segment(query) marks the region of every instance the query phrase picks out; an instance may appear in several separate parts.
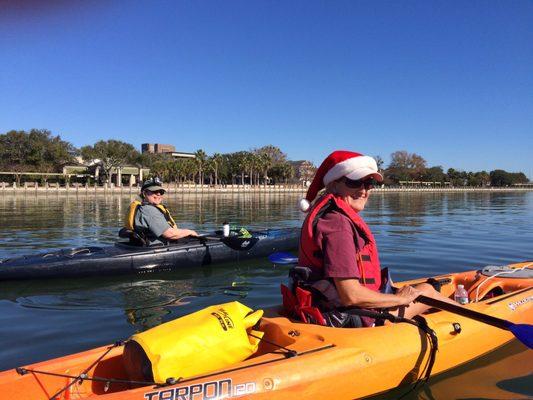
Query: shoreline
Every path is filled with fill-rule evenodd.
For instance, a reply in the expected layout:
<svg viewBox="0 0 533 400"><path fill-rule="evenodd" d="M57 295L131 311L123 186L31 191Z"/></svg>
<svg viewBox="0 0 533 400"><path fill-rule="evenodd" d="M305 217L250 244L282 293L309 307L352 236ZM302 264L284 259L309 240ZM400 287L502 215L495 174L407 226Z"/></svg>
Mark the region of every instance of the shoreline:
<svg viewBox="0 0 533 400"><path fill-rule="evenodd" d="M136 195L139 191L139 187L133 186L110 187L100 186L66 186L46 187L32 186L15 187L0 185L0 195L41 195L64 194L87 195ZM229 185L222 187L215 187L207 185L185 185L181 186L165 185L168 194L244 194L248 193L253 194L280 194L303 193L307 191L307 187L294 187L282 185L269 186ZM444 192L448 193L459 192L527 192L533 191L533 187L493 187L489 188L471 187L451 187L441 188L413 187L409 188L405 187L386 187L384 188L374 188L372 192L379 193L421 193Z"/></svg>

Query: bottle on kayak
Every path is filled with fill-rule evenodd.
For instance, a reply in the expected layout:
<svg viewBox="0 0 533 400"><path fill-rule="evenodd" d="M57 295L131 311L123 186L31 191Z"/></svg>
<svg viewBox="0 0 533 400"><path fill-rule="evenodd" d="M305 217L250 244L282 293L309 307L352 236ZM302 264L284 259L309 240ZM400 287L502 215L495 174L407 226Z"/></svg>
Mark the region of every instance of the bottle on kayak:
<svg viewBox="0 0 533 400"><path fill-rule="evenodd" d="M462 305L467 304L469 303L469 299L468 294L466 290L462 284L458 284L454 296L455 301Z"/></svg>
<svg viewBox="0 0 533 400"><path fill-rule="evenodd" d="M223 224L223 236L225 237L229 237L230 233L230 226L228 222L226 221L224 221Z"/></svg>

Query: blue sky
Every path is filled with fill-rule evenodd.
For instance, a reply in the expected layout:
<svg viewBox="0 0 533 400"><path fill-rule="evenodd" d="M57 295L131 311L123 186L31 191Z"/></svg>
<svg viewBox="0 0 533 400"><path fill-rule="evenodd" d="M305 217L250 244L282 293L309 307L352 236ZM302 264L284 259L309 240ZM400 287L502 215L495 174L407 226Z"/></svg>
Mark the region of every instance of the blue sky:
<svg viewBox="0 0 533 400"><path fill-rule="evenodd" d="M501 169L524 172L533 179L533 2L529 1L224 1L68 1L64 0L36 1L1 0L0 11L0 133L13 129L45 128L78 146L110 138L128 141L139 148L142 142L170 143L183 151L232 152L272 144L286 152L290 159L309 159L318 164L333 149L348 149L382 157L388 164L390 153L402 149L422 155L430 164L470 171Z"/></svg>

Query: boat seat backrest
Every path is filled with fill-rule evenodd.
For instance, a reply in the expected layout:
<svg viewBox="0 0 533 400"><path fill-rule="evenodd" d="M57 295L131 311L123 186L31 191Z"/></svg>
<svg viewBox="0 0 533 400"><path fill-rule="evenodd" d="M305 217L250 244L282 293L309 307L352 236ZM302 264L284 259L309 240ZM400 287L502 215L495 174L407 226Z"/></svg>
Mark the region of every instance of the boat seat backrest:
<svg viewBox="0 0 533 400"><path fill-rule="evenodd" d="M313 306L312 296L311 292L296 286L294 295L292 292L287 286L282 284L281 286L281 290L283 302L283 306L285 310L289 315L298 319L306 323L316 324L326 326L327 324L322 313L318 308Z"/></svg>
<svg viewBox="0 0 533 400"><path fill-rule="evenodd" d="M129 239L130 243L130 244L138 246L149 246L149 242L143 237L136 232L127 228L124 227L120 229L119 233L119 237Z"/></svg>

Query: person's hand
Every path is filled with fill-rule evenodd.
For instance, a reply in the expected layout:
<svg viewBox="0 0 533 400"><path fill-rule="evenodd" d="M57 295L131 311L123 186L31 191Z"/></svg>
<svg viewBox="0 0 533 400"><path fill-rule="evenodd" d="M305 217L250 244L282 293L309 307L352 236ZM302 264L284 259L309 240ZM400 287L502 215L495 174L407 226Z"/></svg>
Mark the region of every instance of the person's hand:
<svg viewBox="0 0 533 400"><path fill-rule="evenodd" d="M198 237L199 237L199 235L196 231L187 229L186 232L187 230L187 236Z"/></svg>
<svg viewBox="0 0 533 400"><path fill-rule="evenodd" d="M407 305L413 302L418 296L422 294L420 291L415 288L411 286L403 286L397 291L395 295L398 297L401 303L398 305Z"/></svg>

